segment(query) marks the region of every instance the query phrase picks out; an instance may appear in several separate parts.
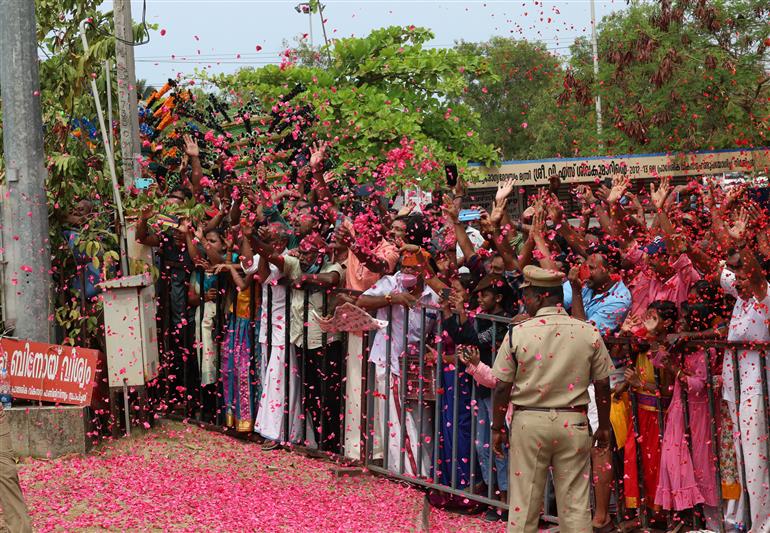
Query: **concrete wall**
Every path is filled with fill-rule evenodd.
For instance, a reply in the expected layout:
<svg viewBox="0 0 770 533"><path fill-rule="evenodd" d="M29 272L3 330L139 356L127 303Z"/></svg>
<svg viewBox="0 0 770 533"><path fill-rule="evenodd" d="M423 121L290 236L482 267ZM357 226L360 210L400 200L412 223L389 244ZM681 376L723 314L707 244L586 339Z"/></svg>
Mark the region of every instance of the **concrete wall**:
<svg viewBox="0 0 770 533"><path fill-rule="evenodd" d="M85 408L72 406L46 407L24 406L26 407L13 407L7 410L13 448L15 453L20 456L30 456L38 458L53 458L72 453L84 454L90 450L91 441L86 434L89 430L90 421Z"/></svg>

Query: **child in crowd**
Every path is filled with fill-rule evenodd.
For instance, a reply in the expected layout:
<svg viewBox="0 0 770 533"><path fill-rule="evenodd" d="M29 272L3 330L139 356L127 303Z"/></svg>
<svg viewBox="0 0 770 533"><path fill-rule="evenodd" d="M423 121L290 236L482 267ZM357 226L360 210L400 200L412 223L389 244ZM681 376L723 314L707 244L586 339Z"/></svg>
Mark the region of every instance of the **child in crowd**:
<svg viewBox="0 0 770 533"><path fill-rule="evenodd" d="M659 477L655 500L655 504L667 510L680 511L693 508L701 503L709 523L709 529L716 530L721 517L718 508L719 503L716 485L716 472L717 464L712 447L713 440L709 430L708 388L713 384L708 382L708 367L716 358L716 350L681 348L681 344L674 346L661 362L676 377L671 404L667 413L663 441ZM686 332L698 333L711 328L712 310L708 304L684 302L681 307L683 320L682 327Z"/></svg>
<svg viewBox="0 0 770 533"><path fill-rule="evenodd" d="M641 508L640 496L644 499L644 505L651 508L654 504L659 474L660 454L660 441L664 430L662 420L671 398L669 371L661 367L661 359L666 357L666 349L662 343L675 328L678 314L676 306L672 301L661 300L650 303L643 319L633 318L625 322L623 331L633 334L639 342L635 364L627 367L625 371L625 384L618 389L630 388L632 401L632 424L629 429L624 447L624 489L627 508ZM637 446L641 447L641 454L637 455Z"/></svg>

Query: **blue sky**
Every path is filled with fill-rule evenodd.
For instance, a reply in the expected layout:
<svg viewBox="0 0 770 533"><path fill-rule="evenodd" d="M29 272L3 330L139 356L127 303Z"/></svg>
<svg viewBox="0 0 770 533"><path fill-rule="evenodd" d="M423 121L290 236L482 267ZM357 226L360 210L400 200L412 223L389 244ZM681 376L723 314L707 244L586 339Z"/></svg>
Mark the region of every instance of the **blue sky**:
<svg viewBox="0 0 770 533"><path fill-rule="evenodd" d="M157 86L179 73L192 74L196 68L216 72L231 72L243 66L257 66L278 62L283 42L294 43L295 37L304 36L309 39L309 17L294 11L298 1L276 0L147 0L147 20L166 32L164 36L155 31L149 44L137 47L135 52L137 76ZM588 0L535 1L401 0L326 0L324 12L328 37L366 36L372 29L392 25L414 25L430 28L436 34L432 45L439 47L452 46L456 40L483 41L494 35L541 41L556 54L564 55L576 37L590 34L590 5ZM597 19L626 5L625 0L596 0ZM318 14L313 16L313 40L317 44L323 41ZM142 0L132 0L132 13L135 20L141 19ZM104 7L111 10L112 2L106 1Z"/></svg>

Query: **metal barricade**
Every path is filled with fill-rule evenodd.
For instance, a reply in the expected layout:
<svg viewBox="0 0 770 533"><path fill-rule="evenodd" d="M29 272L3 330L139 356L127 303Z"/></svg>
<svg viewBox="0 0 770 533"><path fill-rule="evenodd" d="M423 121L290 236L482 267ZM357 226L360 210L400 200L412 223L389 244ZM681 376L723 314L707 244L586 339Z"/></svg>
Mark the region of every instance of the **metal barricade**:
<svg viewBox="0 0 770 533"><path fill-rule="evenodd" d="M360 461L371 471L412 484L504 510L508 504L496 498L497 476L507 476L509 472L497 472L490 432L479 424L480 387L472 378L466 388L465 367L449 341L440 308L418 305L412 308L389 306L383 310L388 325L383 330L363 333L361 390L354 400L362 405L357 427L345 427L345 405L341 388L345 377L345 362L349 356L344 336L330 344L328 335L322 332L320 347L309 347L314 316L333 313L333 299L341 294L359 295L351 291L307 286L302 288L280 285L286 296L280 309L275 309L274 291L279 289L271 284L267 285L261 313L254 314L266 329L266 368L279 351L273 331L281 331L284 362L281 374L258 376L264 390L282 380L282 418L278 438L284 445L306 447L310 444L309 428L317 447L333 455L344 455L345 431L360 431ZM736 406L740 412L741 381L739 367L746 354L754 354L760 368L762 405L766 424L770 409L766 356L770 343L738 343L715 340L688 341L685 347L706 352L706 393L709 422L708 433L710 452L717 462L713 472L718 493L718 502L722 501L719 439L722 431L719 425L721 397L717 395L714 371L722 352L732 361ZM639 495L636 517L642 527L649 526L648 513L654 503L646 496L653 480L645 478L645 461L639 441L641 428L639 396L630 390L629 429L636 438L636 489ZM653 380L658 392L654 398L656 437L659 451L665 439L668 405L659 393L667 380L656 367ZM683 408L686 445L692 457L694 444L691 432L690 391L683 381L677 400ZM472 318L492 323L492 345L496 354L500 340L497 327L510 328L510 318L480 314ZM614 486L619 515L635 517L624 509L624 471L616 464ZM736 442L743 498L748 493L741 439ZM631 363L629 339L608 338L608 346L619 346ZM473 492L480 474L488 480L485 494ZM330 407L330 400L341 404L339 425L329 414L338 412ZM746 498L745 526L750 524L751 500ZM770 455L770 439L765 439L760 453ZM703 511L696 508L696 526L703 525ZM470 413L469 426L461 429L459 419ZM256 323L251 331L254 358ZM328 351L343 346L343 356ZM735 435L741 435L739 411ZM491 414L496 408L491 394Z"/></svg>
<svg viewBox="0 0 770 533"><path fill-rule="evenodd" d="M387 308L387 325L379 347L385 354L385 364L369 362L368 378L370 382L380 376L380 387L369 385L366 438L368 438L365 461L369 470L394 478L404 480L419 486L460 497L460 501L472 501L506 509L508 505L496 498L496 471L492 448L491 431L487 431L486 441L479 444L477 440L478 384L470 379L470 391L462 395L460 384L468 376L456 350L446 355L447 337L439 308L419 305L410 309ZM477 461L480 448L491 456L488 462L488 487L485 494L473 494L478 471ZM496 323L508 328L512 320L501 316L477 315L475 319L485 319L493 323L492 343L497 347L498 341ZM470 429L462 435L459 420L464 411L470 412ZM428 347L435 344L435 361L430 357ZM399 379L392 379L391 369L399 368ZM381 426L382 442L377 442L377 425ZM397 448L390 443L392 435L398 436ZM390 460L396 449L398 459L394 465ZM394 323L401 325L401 331L393 331ZM384 404L380 410L376 406L377 400ZM390 412L393 405L397 410L395 416ZM426 426L430 428L429 439L425 432ZM394 322L394 312L400 314ZM399 402L391 401L395 395Z"/></svg>

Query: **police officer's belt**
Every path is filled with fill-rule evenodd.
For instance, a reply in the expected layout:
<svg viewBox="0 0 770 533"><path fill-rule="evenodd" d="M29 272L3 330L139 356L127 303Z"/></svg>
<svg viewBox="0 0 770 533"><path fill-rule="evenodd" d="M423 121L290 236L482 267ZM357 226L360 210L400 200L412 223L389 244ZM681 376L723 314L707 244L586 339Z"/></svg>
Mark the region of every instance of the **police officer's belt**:
<svg viewBox="0 0 770 533"><path fill-rule="evenodd" d="M576 406L572 407L558 407L554 408L540 407L522 406L513 404L513 410L525 411L529 411L548 412L552 411L563 412L577 412L581 413L586 414L588 409L587 405Z"/></svg>

